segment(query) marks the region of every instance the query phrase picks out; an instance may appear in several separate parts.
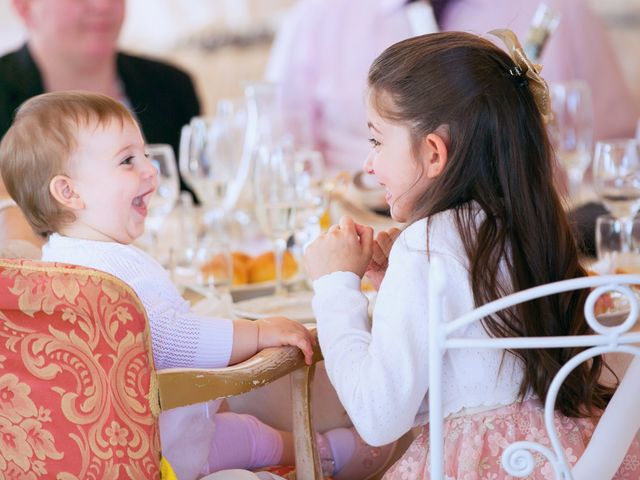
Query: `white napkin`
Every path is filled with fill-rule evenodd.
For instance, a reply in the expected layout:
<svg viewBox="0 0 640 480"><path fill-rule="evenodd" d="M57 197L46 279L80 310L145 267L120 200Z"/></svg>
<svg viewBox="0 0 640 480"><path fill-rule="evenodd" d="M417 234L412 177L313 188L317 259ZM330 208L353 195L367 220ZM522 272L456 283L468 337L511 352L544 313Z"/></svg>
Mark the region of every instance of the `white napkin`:
<svg viewBox="0 0 640 480"><path fill-rule="evenodd" d="M163 455L169 461L179 480L196 480L208 467L208 459L210 448L215 431L215 427L212 418L219 406L220 401L211 401L172 409L161 412L159 419L159 429Z"/></svg>
<svg viewBox="0 0 640 480"><path fill-rule="evenodd" d="M192 305L192 311L198 315L203 316L213 316L223 318L234 318L233 307L233 301L231 296L228 292L222 294L218 293L202 299Z"/></svg>
<svg viewBox="0 0 640 480"><path fill-rule="evenodd" d="M606 275L614 273L616 265L616 259L613 255L609 255L600 259L589 265L588 269L594 272L599 275Z"/></svg>

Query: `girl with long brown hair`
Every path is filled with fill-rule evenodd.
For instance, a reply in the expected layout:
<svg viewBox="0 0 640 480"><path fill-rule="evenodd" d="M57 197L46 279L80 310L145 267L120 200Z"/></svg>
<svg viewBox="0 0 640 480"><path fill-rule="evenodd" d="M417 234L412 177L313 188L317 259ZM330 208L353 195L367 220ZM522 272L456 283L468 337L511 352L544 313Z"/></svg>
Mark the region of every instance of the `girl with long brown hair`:
<svg viewBox="0 0 640 480"><path fill-rule="evenodd" d="M584 276L576 246L553 181L554 160L543 122L549 109L547 85L524 55L511 31L496 32L508 41L510 55L482 37L458 32L439 33L411 38L391 46L375 60L368 74L367 108L372 148L365 167L384 187L393 218L408 224L391 248L386 269L371 229L344 218L306 250L306 263L316 291L313 303L328 374L356 428L368 443L381 445L394 440L416 425L425 425L428 388L428 297L432 284L432 258L440 257L445 266L447 287L442 306L447 321L508 293L551 282ZM552 378L576 349L506 351L465 349L447 351L444 360L445 467L448 478L505 478L499 459L505 446L517 440L541 440L545 434L542 405ZM468 327L460 335L470 337L550 336L588 333L589 328L582 315L585 293L570 292L532 301ZM597 382L604 363L600 358L575 370L566 380L558 398L556 415L560 436L574 463L588 443L597 413L605 406L612 392ZM428 435L426 425L404 457L385 475L389 479L423 478L427 472ZM374 266L384 272L370 328L367 317L367 301L360 289L360 278ZM550 467L541 462L533 478L544 478Z"/></svg>

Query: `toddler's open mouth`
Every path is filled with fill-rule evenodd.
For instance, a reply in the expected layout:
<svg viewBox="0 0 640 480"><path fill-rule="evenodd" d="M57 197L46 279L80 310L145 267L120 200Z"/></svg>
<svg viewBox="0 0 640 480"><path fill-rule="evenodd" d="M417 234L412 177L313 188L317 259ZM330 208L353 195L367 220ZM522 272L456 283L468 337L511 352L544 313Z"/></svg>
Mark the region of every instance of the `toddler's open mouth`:
<svg viewBox="0 0 640 480"><path fill-rule="evenodd" d="M132 201L132 205L134 208L140 215L145 216L147 215L147 206L152 194L153 194L153 190L150 190L141 195L135 197Z"/></svg>

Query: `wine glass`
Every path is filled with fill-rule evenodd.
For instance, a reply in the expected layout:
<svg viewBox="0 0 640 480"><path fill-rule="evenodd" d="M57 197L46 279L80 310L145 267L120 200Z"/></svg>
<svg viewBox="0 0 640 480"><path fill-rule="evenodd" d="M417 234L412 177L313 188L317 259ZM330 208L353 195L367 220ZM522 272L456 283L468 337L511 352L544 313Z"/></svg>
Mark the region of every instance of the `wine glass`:
<svg viewBox="0 0 640 480"><path fill-rule="evenodd" d="M233 266L229 238L223 225L220 222L211 224L211 228L204 232L196 248L194 262L197 269L197 279L199 284L207 287L209 294L219 298L230 297L230 292L233 279Z"/></svg>
<svg viewBox="0 0 640 480"><path fill-rule="evenodd" d="M596 220L596 248L597 258L603 273L607 272L612 273L640 273L640 217L635 217L631 222L631 229L630 244L623 248L623 241L625 241L625 226L622 220L607 214L598 216Z"/></svg>
<svg viewBox="0 0 640 480"><path fill-rule="evenodd" d="M291 148L283 145L270 146L262 146L258 149L254 173L254 188L256 216L263 231L273 243L274 248L276 273L275 296L285 296L286 292L283 285L283 256L287 246L287 240L294 232L298 194L295 166L295 156Z"/></svg>
<svg viewBox="0 0 640 480"><path fill-rule="evenodd" d="M215 117L194 117L189 124L182 128L180 146L180 170L184 178L193 188L210 216L210 220L221 219L234 207L240 194L240 190L236 185L242 152L242 137L245 127L239 126L230 101L221 101L218 106L218 111Z"/></svg>
<svg viewBox="0 0 640 480"><path fill-rule="evenodd" d="M152 249L152 255L159 257L158 244L158 238L167 218L175 206L179 195L179 180L173 148L167 144L146 144L145 151L150 161L158 172L158 184L156 192L152 197L148 208L148 212L145 225L151 235Z"/></svg>
<svg viewBox="0 0 640 480"><path fill-rule="evenodd" d="M295 230L296 242L301 246L314 239L320 232L320 220L326 209L328 202L328 193L325 186L325 175L326 171L323 156L321 152L309 149L301 149L294 152L294 165L296 177L297 200Z"/></svg>
<svg viewBox="0 0 640 480"><path fill-rule="evenodd" d="M631 235L632 221L640 206L640 147L637 141L633 139L621 139L600 142L596 144L593 170L594 188L606 207L614 217L618 218L625 222L623 242L623 251L628 251L631 245Z"/></svg>
<svg viewBox="0 0 640 480"><path fill-rule="evenodd" d="M552 107L554 115L549 129L557 159L568 175L568 193L570 201L575 204L579 204L580 196L580 190L585 172L591 162L593 143L593 124L591 95L589 87L584 81L572 81L552 85L551 90Z"/></svg>

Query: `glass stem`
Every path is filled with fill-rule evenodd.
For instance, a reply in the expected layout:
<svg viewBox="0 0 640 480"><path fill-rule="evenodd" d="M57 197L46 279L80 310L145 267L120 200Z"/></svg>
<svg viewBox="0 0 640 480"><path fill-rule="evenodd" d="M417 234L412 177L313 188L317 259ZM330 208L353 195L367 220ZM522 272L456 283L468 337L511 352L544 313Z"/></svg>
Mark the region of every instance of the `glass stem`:
<svg viewBox="0 0 640 480"><path fill-rule="evenodd" d="M277 238L274 243L275 265L275 292L274 292L276 296L285 296L287 292L284 287L283 278L283 266L284 254L286 250L287 244L286 240L281 238Z"/></svg>
<svg viewBox="0 0 640 480"><path fill-rule="evenodd" d="M584 174L582 169L569 169L568 174L568 189L569 199L570 203L574 205L578 205L580 201L579 195Z"/></svg>
<svg viewBox="0 0 640 480"><path fill-rule="evenodd" d="M633 216L629 217L625 217L621 219L621 253L627 253L631 252L633 248L632 241L633 229L634 217Z"/></svg>

